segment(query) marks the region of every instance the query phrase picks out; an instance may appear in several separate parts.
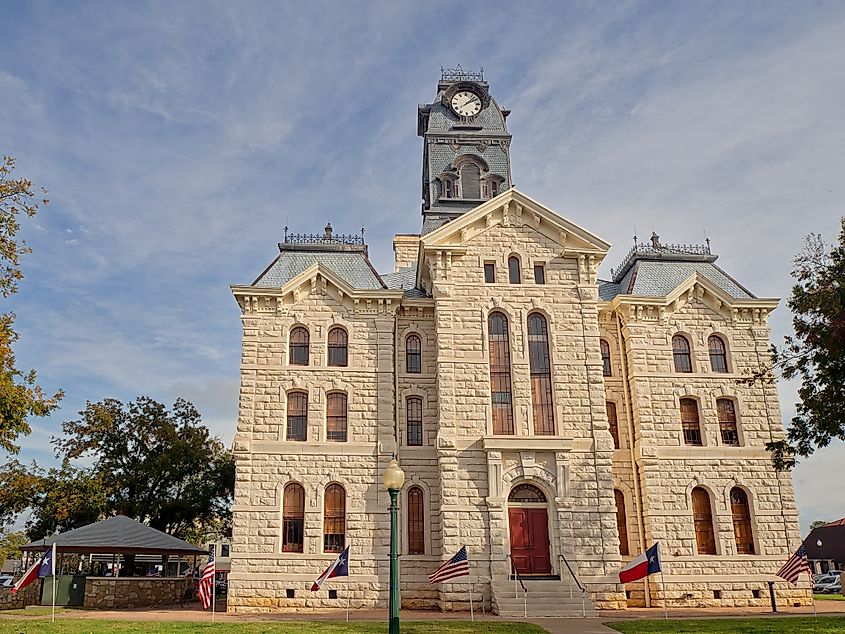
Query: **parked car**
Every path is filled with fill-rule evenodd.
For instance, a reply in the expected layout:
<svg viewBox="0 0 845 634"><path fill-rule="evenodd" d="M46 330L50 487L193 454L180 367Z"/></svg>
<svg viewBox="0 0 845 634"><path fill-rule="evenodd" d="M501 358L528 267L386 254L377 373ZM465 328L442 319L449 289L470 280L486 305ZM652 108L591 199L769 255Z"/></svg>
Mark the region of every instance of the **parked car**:
<svg viewBox="0 0 845 634"><path fill-rule="evenodd" d="M0 575L0 587L11 587L14 583L14 577L7 575Z"/></svg>
<svg viewBox="0 0 845 634"><path fill-rule="evenodd" d="M814 593L818 593L821 594L841 592L841 582L839 574L827 574L814 583L813 589Z"/></svg>

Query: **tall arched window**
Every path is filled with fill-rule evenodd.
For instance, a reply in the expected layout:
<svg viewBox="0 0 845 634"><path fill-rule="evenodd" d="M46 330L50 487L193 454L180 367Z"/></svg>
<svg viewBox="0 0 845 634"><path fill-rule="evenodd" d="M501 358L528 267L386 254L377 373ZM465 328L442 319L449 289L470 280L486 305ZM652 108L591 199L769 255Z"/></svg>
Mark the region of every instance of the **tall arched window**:
<svg viewBox="0 0 845 634"><path fill-rule="evenodd" d="M290 483L284 487L283 495L282 528L282 551L303 553L304 519L304 488L297 483Z"/></svg>
<svg viewBox="0 0 845 634"><path fill-rule="evenodd" d="M608 401L606 403L606 408L610 432L613 439L615 449L619 449L620 445L617 414L616 405L614 402Z"/></svg>
<svg viewBox="0 0 845 634"><path fill-rule="evenodd" d="M299 326L292 329L290 333L289 354L289 363L292 365L302 365L307 366L309 363L309 344L310 340L308 330L303 327Z"/></svg>
<svg viewBox="0 0 845 634"><path fill-rule="evenodd" d="M549 348L548 328L546 319L542 314L533 313L528 316L528 341L533 412L534 432L538 435L551 435L555 434L554 415Z"/></svg>
<svg viewBox="0 0 845 634"><path fill-rule="evenodd" d="M510 256L508 259L509 281L510 284L521 284L521 267L520 262L518 257L514 256Z"/></svg>
<svg viewBox="0 0 845 634"><path fill-rule="evenodd" d="M406 350L406 373L421 373L421 338L413 333L406 338L405 346Z"/></svg>
<svg viewBox="0 0 845 634"><path fill-rule="evenodd" d="M329 553L337 553L342 552L345 546L346 519L345 514L345 490L338 483L333 483L326 486L324 498L324 508L323 551Z"/></svg>
<svg viewBox="0 0 845 634"><path fill-rule="evenodd" d="M511 370L509 344L508 321L506 316L499 312L494 312L489 315L488 326L489 362L490 366L493 434L512 435L514 431L512 403Z"/></svg>
<svg viewBox="0 0 845 634"><path fill-rule="evenodd" d="M413 555L420 555L425 554L425 529L424 496L423 490L418 486L413 486L408 489L407 495L408 505L407 514L408 554Z"/></svg>
<svg viewBox="0 0 845 634"><path fill-rule="evenodd" d="M603 376L608 377L612 375L612 371L610 349L609 343L605 340L601 338L600 343L600 347L603 370Z"/></svg>
<svg viewBox="0 0 845 634"><path fill-rule="evenodd" d="M730 493L731 506L737 554L755 554L755 548L751 524L750 507L747 494L741 487L733 487Z"/></svg>
<svg viewBox="0 0 845 634"><path fill-rule="evenodd" d="M697 487L692 490L692 502L694 526L697 550L698 554L716 554L716 546L713 526L713 522L710 497L708 492L701 487Z"/></svg>
<svg viewBox="0 0 845 634"><path fill-rule="evenodd" d="M616 507L616 516L617 526L620 544L620 555L625 556L629 556L629 548L627 530L627 523L624 494L619 490L615 488L614 492Z"/></svg>
<svg viewBox="0 0 845 634"><path fill-rule="evenodd" d="M326 401L327 407L326 430L326 441L347 442L347 394L340 392L332 392L327 394Z"/></svg>
<svg viewBox="0 0 845 634"><path fill-rule="evenodd" d="M720 373L728 373L727 363L726 346L724 340L720 337L712 334L708 339L708 346L711 368L713 372Z"/></svg>
<svg viewBox="0 0 845 634"><path fill-rule="evenodd" d="M680 399L680 409L681 419L684 441L685 445L702 446L702 441L698 405L697 400L690 398Z"/></svg>
<svg viewBox="0 0 845 634"><path fill-rule="evenodd" d="M422 399L419 397L413 396L406 399L406 437L408 446L421 446L423 437L423 416Z"/></svg>
<svg viewBox="0 0 845 634"><path fill-rule="evenodd" d="M717 401L717 415L719 423L721 439L723 445L738 446L739 444L735 406L733 400L726 398L719 398Z"/></svg>
<svg viewBox="0 0 845 634"><path fill-rule="evenodd" d="M328 365L333 366L346 367L348 364L348 336L346 330L340 327L333 327L328 334Z"/></svg>
<svg viewBox="0 0 845 634"><path fill-rule="evenodd" d="M292 391L287 394L286 440L291 441L307 441L307 421L308 399L307 392L301 391Z"/></svg>
<svg viewBox="0 0 845 634"><path fill-rule="evenodd" d="M480 174L480 168L475 164L467 161L460 169L461 193L461 197L465 199L481 199Z"/></svg>
<svg viewBox="0 0 845 634"><path fill-rule="evenodd" d="M675 335L672 339L674 366L676 372L692 373L692 366L690 346L688 341L683 335Z"/></svg>

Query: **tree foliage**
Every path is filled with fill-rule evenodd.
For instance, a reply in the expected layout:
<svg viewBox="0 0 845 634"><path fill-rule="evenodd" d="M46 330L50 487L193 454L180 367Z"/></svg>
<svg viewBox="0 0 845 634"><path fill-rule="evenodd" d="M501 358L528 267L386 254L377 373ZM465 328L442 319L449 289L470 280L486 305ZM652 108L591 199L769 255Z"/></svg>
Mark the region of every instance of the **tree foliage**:
<svg viewBox="0 0 845 634"><path fill-rule="evenodd" d="M21 546L29 542L25 533L21 531L15 531L11 532L0 532L0 563L4 562L9 559L20 559L22 555L20 549Z"/></svg>
<svg viewBox="0 0 845 634"><path fill-rule="evenodd" d="M27 421L29 416L45 416L55 409L63 395L60 391L48 397L36 382L35 370L23 371L17 369L12 346L19 339L14 327L14 313L0 314L0 447L15 454L20 448L14 442L19 436L29 434L31 430ZM18 283L23 277L19 264L20 256L31 251L29 247L17 237L20 227L20 215L34 217L40 204L47 205L47 199L38 200L33 190L32 182L26 179L11 177L16 162L10 157L3 157L0 167L0 294L5 298L17 291Z"/></svg>
<svg viewBox="0 0 845 634"><path fill-rule="evenodd" d="M180 538L194 538L203 532L203 526L215 531L230 521L230 507L234 484L234 462L231 452L202 425L200 416L192 404L179 398L171 409L147 397L140 397L128 404L112 399L87 404L79 419L63 423L64 437L52 441L62 465L45 472L35 465L28 467L16 461L10 461L0 469L0 522L5 522L30 506L34 510L27 526L28 533L34 540L57 530L64 531L120 513Z"/></svg>
<svg viewBox="0 0 845 634"><path fill-rule="evenodd" d="M787 431L786 440L767 444L779 469L788 469L795 465L797 458L810 456L817 448L825 447L834 439L845 440L845 218L842 218L838 244L827 247L819 234L812 234L807 237L805 247L795 258L792 275L797 280L787 304L793 313L794 336L787 337L782 348L772 347L774 369L787 379L798 378L800 382L799 393L800 401Z"/></svg>
<svg viewBox="0 0 845 634"><path fill-rule="evenodd" d="M816 520L812 522L811 522L809 526L809 528L811 531L817 528L824 526L828 523L826 520Z"/></svg>

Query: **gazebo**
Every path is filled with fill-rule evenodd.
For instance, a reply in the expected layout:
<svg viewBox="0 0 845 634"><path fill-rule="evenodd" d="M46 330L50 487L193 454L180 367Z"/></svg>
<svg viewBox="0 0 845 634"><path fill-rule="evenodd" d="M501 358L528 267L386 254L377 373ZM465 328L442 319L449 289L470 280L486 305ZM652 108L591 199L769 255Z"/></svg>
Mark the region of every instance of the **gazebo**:
<svg viewBox="0 0 845 634"><path fill-rule="evenodd" d="M37 557L55 543L57 554L57 605L82 605L93 608L130 608L172 604L181 600L193 579L181 576L179 563L184 556L192 558L191 570L196 569L196 557L206 554L206 550L124 516L116 516L21 546L26 566L33 557ZM50 577L45 579L42 597L51 600L52 590ZM66 570L66 554L74 554L72 570ZM171 558L176 558L176 567L171 566ZM167 574L174 567L173 576ZM136 569L140 569L140 576L136 576Z"/></svg>

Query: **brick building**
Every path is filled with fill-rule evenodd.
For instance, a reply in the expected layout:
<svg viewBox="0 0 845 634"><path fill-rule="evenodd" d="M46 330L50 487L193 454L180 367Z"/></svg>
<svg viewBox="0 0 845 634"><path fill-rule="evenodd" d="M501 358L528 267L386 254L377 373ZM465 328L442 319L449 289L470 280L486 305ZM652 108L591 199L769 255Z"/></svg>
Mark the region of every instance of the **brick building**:
<svg viewBox="0 0 845 634"><path fill-rule="evenodd" d="M394 453L408 476L401 498L401 580L404 606L465 608L466 584L427 585L425 576L466 543L475 587L501 614L513 611L511 569L529 579L529 611L566 614L577 608L568 599L574 576L587 588L590 609L661 603L663 594L655 581L618 585L619 567L657 540L663 549L667 600L674 605L767 605L767 581L775 580L780 600L807 601L810 596L773 576L800 542L791 475L774 472L764 443L784 437L775 386L737 384L743 372L758 368L769 346L768 316L779 300L756 297L717 266L708 246L669 246L654 235L648 244L635 244L607 282L596 277L610 244L512 187L506 110L496 103L481 75L445 70L432 103L419 108L418 131L423 140L422 232L394 237L395 271L379 274L370 263L363 235L285 234L278 256L253 284L231 287L242 312L243 347L239 421L234 447L238 463L228 609L239 612L334 604L327 588L311 595L307 587L346 544L351 544L351 577L333 586L359 606L387 605L389 518L380 476Z"/></svg>

